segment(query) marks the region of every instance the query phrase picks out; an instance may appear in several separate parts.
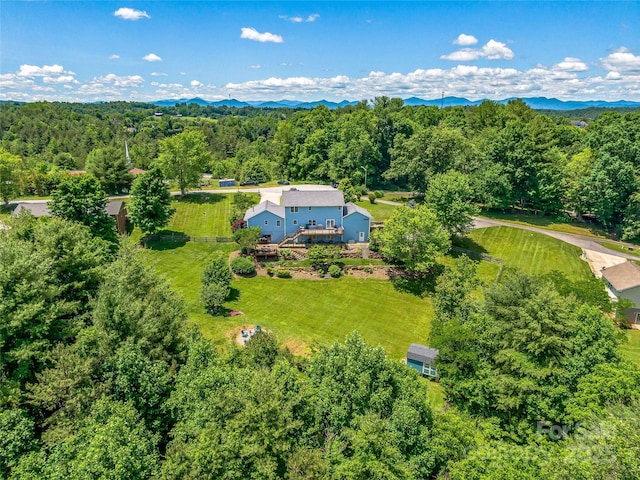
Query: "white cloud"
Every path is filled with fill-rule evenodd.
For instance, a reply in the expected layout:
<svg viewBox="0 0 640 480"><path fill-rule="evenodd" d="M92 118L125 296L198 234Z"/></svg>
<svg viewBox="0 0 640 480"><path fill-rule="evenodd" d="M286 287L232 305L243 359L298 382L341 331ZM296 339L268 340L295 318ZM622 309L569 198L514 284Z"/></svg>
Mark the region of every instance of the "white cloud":
<svg viewBox="0 0 640 480"><path fill-rule="evenodd" d="M451 43L462 46L468 46L477 44L478 42L477 38L472 35L469 35L462 33Z"/></svg>
<svg viewBox="0 0 640 480"><path fill-rule="evenodd" d="M247 39L260 42L264 42L283 43L283 38L279 35L273 34L269 32L260 33L256 29L249 27L242 27L241 30L241 38Z"/></svg>
<svg viewBox="0 0 640 480"><path fill-rule="evenodd" d="M168 76L168 74L167 73L159 72L153 72L152 71L151 76L157 77L164 76Z"/></svg>
<svg viewBox="0 0 640 480"><path fill-rule="evenodd" d="M110 73L104 76L96 77L94 78L92 83L96 84L110 84L116 87L123 87L127 88L134 87L139 87L144 83L144 79L139 75L135 75L121 76Z"/></svg>
<svg viewBox="0 0 640 480"><path fill-rule="evenodd" d="M33 65L27 65L25 64L20 66L20 68L17 74L20 76L29 77L39 77L60 74L66 73L64 69L61 65L45 65L41 67Z"/></svg>
<svg viewBox="0 0 640 480"><path fill-rule="evenodd" d="M563 61L555 65L556 68L560 70L578 72L583 71L587 71L588 67L586 63L579 59L574 57L566 57Z"/></svg>
<svg viewBox="0 0 640 480"><path fill-rule="evenodd" d="M120 59L120 55L116 54L113 54L109 56L108 59L113 60L115 60Z"/></svg>
<svg viewBox="0 0 640 480"><path fill-rule="evenodd" d="M293 23L301 23L306 22L308 23L316 21L320 16L319 14L315 13L307 16L308 17L296 16L291 17L284 15L280 15L279 18Z"/></svg>
<svg viewBox="0 0 640 480"><path fill-rule="evenodd" d="M73 76L69 75L61 75L63 76L53 77L43 77L43 81L44 83L53 84L62 84L79 83Z"/></svg>
<svg viewBox="0 0 640 480"><path fill-rule="evenodd" d="M145 11L138 10L126 7L122 7L114 12L114 16L118 17L125 20L129 20L136 21L144 18L151 19L150 15Z"/></svg>
<svg viewBox="0 0 640 480"><path fill-rule="evenodd" d="M631 72L640 73L640 56L637 56L632 53L625 47L621 47L621 48L607 56L608 57L601 58L602 64L606 70L616 72Z"/></svg>
<svg viewBox="0 0 640 480"><path fill-rule="evenodd" d="M260 63L255 65L251 65L247 68L254 69L260 69L261 67Z"/></svg>
<svg viewBox="0 0 640 480"><path fill-rule="evenodd" d="M485 58L491 60L511 60L515 57L513 51L507 47L504 43L492 39L479 49L464 48L447 55L443 55L439 58L446 60L463 62L468 61L474 61L480 58Z"/></svg>
<svg viewBox="0 0 640 480"><path fill-rule="evenodd" d="M203 85L200 81L196 80L192 80L190 83L190 86L195 88L203 86Z"/></svg>
<svg viewBox="0 0 640 480"><path fill-rule="evenodd" d="M162 58L154 53L150 53L146 55L142 58L142 59L149 62L157 62L162 61Z"/></svg>

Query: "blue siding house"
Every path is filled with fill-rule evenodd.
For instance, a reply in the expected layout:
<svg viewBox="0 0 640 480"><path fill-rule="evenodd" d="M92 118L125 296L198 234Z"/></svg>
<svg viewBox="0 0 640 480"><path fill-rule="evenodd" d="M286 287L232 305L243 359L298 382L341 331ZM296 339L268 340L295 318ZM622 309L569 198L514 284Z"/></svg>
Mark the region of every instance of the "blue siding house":
<svg viewBox="0 0 640 480"><path fill-rule="evenodd" d="M342 192L338 190L302 191L293 188L282 193L282 206L266 200L247 211L244 217L248 227L258 226L262 228L262 235L272 243L305 243L328 242L332 243L351 242L368 242L369 238L371 216L368 211L352 203L345 204Z"/></svg>

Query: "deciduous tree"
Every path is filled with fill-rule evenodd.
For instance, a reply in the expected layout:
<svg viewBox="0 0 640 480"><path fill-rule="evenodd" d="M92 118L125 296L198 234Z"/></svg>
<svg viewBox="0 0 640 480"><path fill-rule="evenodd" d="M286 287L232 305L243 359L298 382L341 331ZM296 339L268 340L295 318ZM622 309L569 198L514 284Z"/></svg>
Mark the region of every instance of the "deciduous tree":
<svg viewBox="0 0 640 480"><path fill-rule="evenodd" d="M144 174L137 177L132 186L130 200L127 204L127 210L133 223L141 229L144 233L153 234L159 229L167 225L171 217L175 211L171 206L171 197L168 187L164 181L164 177L160 169L154 168Z"/></svg>
<svg viewBox="0 0 640 480"><path fill-rule="evenodd" d="M182 197L184 197L187 189L191 187L197 187L202 173L204 172L210 159L204 134L199 130L187 130L181 133L165 139L160 142L160 155L156 162L162 171L165 177L178 183Z"/></svg>

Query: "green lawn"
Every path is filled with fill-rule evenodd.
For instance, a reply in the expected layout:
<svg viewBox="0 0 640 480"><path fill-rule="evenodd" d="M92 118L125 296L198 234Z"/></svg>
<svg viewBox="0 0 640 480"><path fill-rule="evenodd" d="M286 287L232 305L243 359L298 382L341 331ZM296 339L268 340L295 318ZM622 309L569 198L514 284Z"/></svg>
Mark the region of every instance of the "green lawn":
<svg viewBox="0 0 640 480"><path fill-rule="evenodd" d="M189 242L185 244L153 244L143 252L149 263L168 279L185 299L191 320L198 324L204 334L220 345L226 342L230 331L244 324L260 324L273 331L278 338L297 353L308 352L309 347L342 339L353 330L359 330L370 343L382 345L392 357L402 358L411 342L424 342L428 334L432 310L431 300L396 291L390 282L384 280L345 278L321 280L300 280L259 277L235 279L233 283L232 300L226 304L227 309L244 311L244 317L213 317L204 313L204 309L199 299L200 275L207 262L217 254L228 255L236 244L214 244Z"/></svg>
<svg viewBox="0 0 640 480"><path fill-rule="evenodd" d="M357 205L364 208L370 212L373 217L373 221L386 221L391 215L396 206L392 205L378 203L372 204L368 201L362 201L356 202Z"/></svg>
<svg viewBox="0 0 640 480"><path fill-rule="evenodd" d="M626 243L625 244L621 243L605 242L600 242L601 245L607 248L624 253L629 253L634 255L638 255L640 258L640 246Z"/></svg>
<svg viewBox="0 0 640 480"><path fill-rule="evenodd" d="M635 363L640 366L640 330L628 330L626 332L627 342L621 344L620 349L622 353L623 357Z"/></svg>
<svg viewBox="0 0 640 480"><path fill-rule="evenodd" d="M523 213L505 213L483 210L480 217L503 221L522 225L533 226L554 231L573 234L589 236L599 238L607 238L607 232L601 228L594 226L590 226L582 223L574 222L569 223L560 221L553 218L541 215L535 215Z"/></svg>
<svg viewBox="0 0 640 480"><path fill-rule="evenodd" d="M216 194L189 194L183 199L174 198L172 205L176 210L165 230L158 233L182 233L192 236L231 236L230 219L233 212L232 195ZM256 203L258 198L256 194Z"/></svg>
<svg viewBox="0 0 640 480"><path fill-rule="evenodd" d="M520 269L530 274L545 274L555 270L559 270L572 280L584 278L591 275L588 264L580 259L581 249L543 234L515 228L501 226L479 229L472 231L467 239L462 242L462 246L471 250L482 252L503 260L506 266Z"/></svg>

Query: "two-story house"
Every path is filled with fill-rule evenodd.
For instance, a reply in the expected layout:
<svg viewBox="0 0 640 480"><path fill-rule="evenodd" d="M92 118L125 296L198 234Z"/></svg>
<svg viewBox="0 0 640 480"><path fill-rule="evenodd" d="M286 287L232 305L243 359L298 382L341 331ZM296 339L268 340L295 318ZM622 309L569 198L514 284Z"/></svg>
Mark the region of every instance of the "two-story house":
<svg viewBox="0 0 640 480"><path fill-rule="evenodd" d="M352 203L345 203L343 193L337 190L303 191L294 188L282 192L281 206L267 200L248 210L244 217L248 227L259 226L262 230L262 236L272 243L307 243L326 242L331 243L368 242L369 238L371 216L368 211Z"/></svg>

